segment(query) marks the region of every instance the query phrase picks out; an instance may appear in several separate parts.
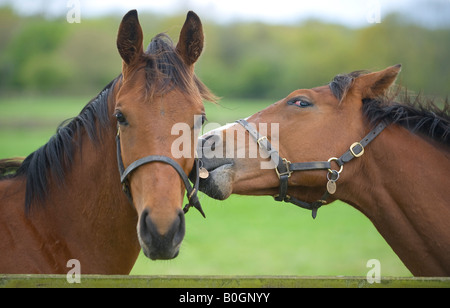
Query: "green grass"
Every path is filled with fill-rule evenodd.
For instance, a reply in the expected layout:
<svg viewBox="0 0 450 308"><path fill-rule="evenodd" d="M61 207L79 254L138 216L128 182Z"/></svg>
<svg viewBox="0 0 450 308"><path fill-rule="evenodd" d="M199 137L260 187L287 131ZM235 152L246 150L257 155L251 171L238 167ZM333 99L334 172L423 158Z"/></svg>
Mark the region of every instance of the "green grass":
<svg viewBox="0 0 450 308"><path fill-rule="evenodd" d="M233 196L225 201L218 201L201 194L201 202L208 218L204 220L197 211L191 210L186 216L186 234L178 258L168 261L152 261L141 255L131 273L135 275L336 275L352 275L365 276L369 270L365 263L370 259L380 259L382 276L412 276L366 217L348 205L338 202L321 208L315 221L311 217L311 212L298 208L293 205L276 202L270 197L255 197ZM45 143L55 131L58 124L67 118L76 116L90 98L13 98L0 100L0 159L13 156L25 156ZM224 100L219 105L205 104L209 122L227 123L252 114L268 106L272 102L264 101Z"/></svg>
<svg viewBox="0 0 450 308"><path fill-rule="evenodd" d="M380 260L382 276L410 276L409 272L375 229L369 220L357 211L344 203L336 202L319 210L317 219L313 220L309 211L300 209L292 205L275 202L271 197L261 197L233 196L225 201L217 201L204 196L201 201L208 219L204 219L196 212L188 213L186 217L186 236L178 257L169 261L151 261L141 254L131 274L163 275L178 274L203 275L348 275L366 276L368 270L366 266L367 261L374 258Z"/></svg>
<svg viewBox="0 0 450 308"><path fill-rule="evenodd" d="M56 131L58 125L66 119L76 116L89 100L89 98L41 97L34 98L30 97L14 97L12 98L0 98L0 159L9 157L20 156L26 156L48 141L48 140Z"/></svg>

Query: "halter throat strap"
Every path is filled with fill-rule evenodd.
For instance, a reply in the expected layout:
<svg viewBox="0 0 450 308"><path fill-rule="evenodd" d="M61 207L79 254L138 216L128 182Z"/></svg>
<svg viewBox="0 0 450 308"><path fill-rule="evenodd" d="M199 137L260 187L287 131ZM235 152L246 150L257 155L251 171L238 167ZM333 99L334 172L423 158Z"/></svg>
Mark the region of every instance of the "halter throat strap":
<svg viewBox="0 0 450 308"><path fill-rule="evenodd" d="M317 210L323 205L327 204L327 200L330 194L335 192L330 190L327 182L327 189L320 199L311 203L300 200L287 194L288 186L288 180L292 173L296 171L328 170L327 178L329 182L333 182L334 185L343 169L344 164L363 155L365 147L371 142L386 128L386 124L381 122L372 129L361 141L353 143L345 153L338 158L332 157L327 161L319 161L292 163L279 155L278 151L272 147L267 137L262 135L248 122L244 119L235 121L245 128L261 148L267 151L273 161L278 162L275 170L279 180L279 193L274 196L275 200L291 203L305 209L311 210L313 219L317 216ZM340 168L337 170L332 170L331 161L335 161Z"/></svg>

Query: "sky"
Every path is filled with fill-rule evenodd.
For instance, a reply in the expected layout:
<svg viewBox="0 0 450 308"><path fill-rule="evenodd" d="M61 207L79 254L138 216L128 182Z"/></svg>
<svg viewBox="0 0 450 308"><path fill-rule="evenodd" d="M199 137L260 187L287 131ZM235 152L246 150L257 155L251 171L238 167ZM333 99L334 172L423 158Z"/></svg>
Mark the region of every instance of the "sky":
<svg viewBox="0 0 450 308"><path fill-rule="evenodd" d="M220 23L224 23L236 21L257 21L280 24L290 24L313 18L328 22L339 23L352 27L360 27L371 23L382 22L383 17L394 11L402 12L418 22L432 27L438 24L450 25L450 0L146 0L36 0L0 0L0 4L10 3L19 13L26 15L42 12L48 17L65 15L75 3L79 4L81 18L86 18L111 14L122 15L131 9L136 9L140 12L149 11L156 13L171 15L177 13L185 13L189 10L193 10L204 19L214 20Z"/></svg>

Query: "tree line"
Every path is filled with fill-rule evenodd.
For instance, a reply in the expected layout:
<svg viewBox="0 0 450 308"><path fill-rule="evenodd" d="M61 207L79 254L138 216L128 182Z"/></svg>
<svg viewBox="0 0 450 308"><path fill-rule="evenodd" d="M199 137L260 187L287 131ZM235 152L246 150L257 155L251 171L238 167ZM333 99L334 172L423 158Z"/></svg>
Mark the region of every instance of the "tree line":
<svg viewBox="0 0 450 308"><path fill-rule="evenodd" d="M218 96L231 98L280 99L295 89L313 87L328 83L335 75L362 69L377 70L399 63L404 66L398 82L412 90L429 95L446 97L450 81L450 28L429 29L412 23L400 15L388 15L379 23L356 29L334 24L312 20L293 25L273 25L254 22L238 22L227 24L218 24L204 18L204 28L206 45L196 69L198 75ZM81 23L68 23L64 17L51 19L40 16L19 16L7 7L2 7L0 13L0 95L30 94L47 95L94 95L121 72L121 60L116 48L116 35L121 16L112 16L93 19L82 19ZM159 16L148 13L141 13L140 18L147 44L156 33L167 32L175 42L185 16Z"/></svg>

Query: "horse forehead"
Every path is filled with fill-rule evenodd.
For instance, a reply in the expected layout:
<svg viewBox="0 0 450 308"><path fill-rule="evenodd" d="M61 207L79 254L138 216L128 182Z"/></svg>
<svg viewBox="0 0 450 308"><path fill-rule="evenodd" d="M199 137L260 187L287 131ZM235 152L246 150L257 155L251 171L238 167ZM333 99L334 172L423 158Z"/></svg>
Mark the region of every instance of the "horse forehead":
<svg viewBox="0 0 450 308"><path fill-rule="evenodd" d="M328 94L332 95L332 94L331 90L329 86L330 85L323 85L325 86L316 87L311 89L314 93L319 94L323 94L321 95Z"/></svg>
<svg viewBox="0 0 450 308"><path fill-rule="evenodd" d="M158 95L154 98L149 100L158 100L157 107L166 113L169 112L172 118L191 118L195 115L199 115L205 112L203 101L200 95L195 95L196 93L191 95L184 93L179 88L173 88L173 89L165 93Z"/></svg>
<svg viewBox="0 0 450 308"><path fill-rule="evenodd" d="M324 86L322 86L309 89L300 89L295 91L290 94L287 98L293 98L297 96L304 96L314 98L314 97L318 97L322 95L328 95L333 94L327 85Z"/></svg>
<svg viewBox="0 0 450 308"><path fill-rule="evenodd" d="M200 95L201 94L188 96L176 87L161 90L160 92L149 94L148 89L144 83L144 82L139 83L134 81L119 89L118 94L116 97L116 107L130 106L137 110L142 109L142 110L162 109L169 110L173 109L175 110L182 108L186 111L183 114L187 112L196 112L196 113L204 111L203 101Z"/></svg>

